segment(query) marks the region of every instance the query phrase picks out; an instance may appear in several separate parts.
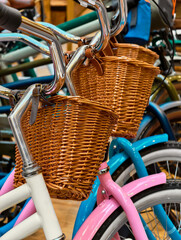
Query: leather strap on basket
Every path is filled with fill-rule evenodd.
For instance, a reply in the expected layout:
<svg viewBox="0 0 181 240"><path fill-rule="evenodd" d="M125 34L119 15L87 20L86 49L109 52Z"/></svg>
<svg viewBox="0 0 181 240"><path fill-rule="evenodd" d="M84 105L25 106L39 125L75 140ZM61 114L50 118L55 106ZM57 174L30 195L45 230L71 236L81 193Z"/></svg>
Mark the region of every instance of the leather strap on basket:
<svg viewBox="0 0 181 240"><path fill-rule="evenodd" d="M32 102L31 113L30 117L29 124L32 125L35 123L37 115L39 103L40 95L40 87L38 86L36 87L35 87L33 91Z"/></svg>
<svg viewBox="0 0 181 240"><path fill-rule="evenodd" d="M114 56L114 55L111 44L110 45L110 41L105 48L102 52L103 52L104 56Z"/></svg>
<svg viewBox="0 0 181 240"><path fill-rule="evenodd" d="M31 113L30 117L29 124L32 125L35 123L38 111L39 105L39 103L40 101L47 105L53 105L53 103L47 99L46 98L43 93L43 89L41 85L37 85L33 91L32 100Z"/></svg>
<svg viewBox="0 0 181 240"><path fill-rule="evenodd" d="M91 48L88 48L87 50L86 48L85 55L92 64L93 64L97 71L98 75L100 75L100 76L104 74L102 64L101 66L101 61L97 55L95 55Z"/></svg>
<svg viewBox="0 0 181 240"><path fill-rule="evenodd" d="M104 50L103 50L98 54L102 57L111 56L114 56L113 48L115 47L114 44L118 42L117 41L116 37L112 36L114 37L111 37L107 45Z"/></svg>

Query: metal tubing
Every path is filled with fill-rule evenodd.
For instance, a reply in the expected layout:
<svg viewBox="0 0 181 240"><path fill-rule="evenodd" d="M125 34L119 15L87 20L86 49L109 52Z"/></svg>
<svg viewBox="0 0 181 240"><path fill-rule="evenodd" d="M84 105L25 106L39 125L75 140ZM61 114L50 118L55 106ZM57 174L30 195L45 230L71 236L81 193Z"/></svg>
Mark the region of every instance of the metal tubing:
<svg viewBox="0 0 181 240"><path fill-rule="evenodd" d="M21 30L31 35L31 34L44 40L49 44L50 51L55 71L55 78L51 84L45 89L45 94L53 94L58 92L63 85L64 84L65 76L65 70L66 72L65 66L65 62L62 48L60 43L58 39L50 29L40 24L36 23L36 24L32 21L24 17L22 17L22 22L19 28Z"/></svg>
<svg viewBox="0 0 181 240"><path fill-rule="evenodd" d="M24 43L35 49L37 51L47 55L50 56L50 52L48 47L40 42L26 35L19 33L1 33L0 36L0 41L19 41Z"/></svg>
<svg viewBox="0 0 181 240"><path fill-rule="evenodd" d="M67 41L74 43L78 43L82 41L82 38L74 35L70 33L66 32L63 30L50 23L44 22L38 22L41 24L51 29L54 33L56 35L62 38Z"/></svg>
<svg viewBox="0 0 181 240"><path fill-rule="evenodd" d="M76 96L74 95L78 95L77 94L71 80L71 76L73 72L73 71L78 64L82 64L81 63L85 58L85 50L90 47L86 45L85 46L81 46L74 54L67 66L66 75L66 79L65 81L67 85L69 91L71 95Z"/></svg>
<svg viewBox="0 0 181 240"><path fill-rule="evenodd" d="M147 236L144 229L140 218L138 212L131 199L124 190L123 188L122 188L113 181L109 172L106 173L98 176L101 184L107 193L113 196L123 209L125 212L132 230L134 235L135 239L144 240L148 240ZM103 164L106 165L108 164L105 161L101 166L102 168Z"/></svg>
<svg viewBox="0 0 181 240"><path fill-rule="evenodd" d="M10 53L5 54L7 55L2 55L0 60L8 63L12 63L21 60L22 58L26 58L30 56L36 55L38 53L37 51L33 49L28 46L25 47L17 50ZM81 26L70 30L69 33L74 34L79 34L79 36L84 36L88 34L92 33L98 30L100 30L100 25L98 20L96 20ZM67 42L63 39L60 39L60 43L63 44ZM109 16L111 15L109 14L108 14Z"/></svg>
<svg viewBox="0 0 181 240"><path fill-rule="evenodd" d="M159 93L160 89L160 88L164 87L167 91L172 101L176 101L180 100L180 97L176 89L175 88L174 84L172 82L173 80L177 80L177 77L179 80L179 77L175 76L171 76L166 78L165 80L164 77L165 76L159 75L155 79L159 81L159 83L163 82L163 84L150 98L151 101L154 101L155 98L158 93Z"/></svg>
<svg viewBox="0 0 181 240"><path fill-rule="evenodd" d="M116 26L115 25L114 29L111 29L111 36L115 36L119 34L122 31L126 24L127 16L127 1L123 0L118 0L118 8L115 15L112 18L113 21L117 19L115 18L118 18Z"/></svg>
<svg viewBox="0 0 181 240"><path fill-rule="evenodd" d="M57 239L58 238L62 235L62 231L59 224L58 220L53 207L50 196L47 189L44 179L42 174L38 174L31 177L27 177L26 180L31 190L31 192L32 198L36 208L38 215L41 217L42 221L42 227L44 231L47 240Z"/></svg>
<svg viewBox="0 0 181 240"><path fill-rule="evenodd" d="M49 58L44 58L36 60L33 61L20 64L16 65L17 66L10 67L3 69L0 70L0 76L4 76L10 74L16 73L22 71L23 71L34 68L45 65L52 63L52 60Z"/></svg>
<svg viewBox="0 0 181 240"><path fill-rule="evenodd" d="M40 216L36 213L34 214L13 228L1 237L1 240L18 240L23 239L29 236L35 232L39 229L41 228L41 221Z"/></svg>
<svg viewBox="0 0 181 240"><path fill-rule="evenodd" d="M130 141L126 140L128 139L121 138L116 139L118 140L119 144L128 155L131 159L135 167L138 177L141 178L149 175L146 168L143 162L140 154ZM168 233L168 235L172 238L170 239L179 240L181 239L181 237L176 228L170 219L166 214L164 209L163 209L162 205L156 205L158 206L154 206L154 211L156 215L163 227ZM165 218L166 216L166 220Z"/></svg>
<svg viewBox="0 0 181 240"><path fill-rule="evenodd" d="M23 184L23 185L5 194L1 196L0 197L0 212L1 212L25 200L31 196L31 191L28 185L27 184Z"/></svg>
<svg viewBox="0 0 181 240"><path fill-rule="evenodd" d="M11 128L17 144L23 161L23 172L25 175L34 173L38 171L40 169L33 160L33 159L28 146L25 139L22 129L21 124L21 119L23 116L31 100L33 91L35 89L36 85L33 85L28 88L23 96L15 106L8 118L10 125Z"/></svg>
<svg viewBox="0 0 181 240"><path fill-rule="evenodd" d="M110 26L108 17L106 9L102 1L97 0L93 1L87 0L79 0L79 3L83 6L85 7L90 6L94 8L97 12L100 25L101 29L101 37L96 47L96 49L97 51L104 50L104 49L107 45L110 37Z"/></svg>
<svg viewBox="0 0 181 240"><path fill-rule="evenodd" d="M7 95L5 95L5 93L10 94L11 93L11 89L4 87L0 85L0 97L5 98L3 99L8 99L9 101L9 96Z"/></svg>

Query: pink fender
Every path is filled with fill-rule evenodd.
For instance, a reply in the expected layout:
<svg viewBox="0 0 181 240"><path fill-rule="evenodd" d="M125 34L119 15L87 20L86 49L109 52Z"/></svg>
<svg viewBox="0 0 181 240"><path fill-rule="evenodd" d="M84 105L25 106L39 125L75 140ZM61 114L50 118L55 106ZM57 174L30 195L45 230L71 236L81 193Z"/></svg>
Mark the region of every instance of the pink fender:
<svg viewBox="0 0 181 240"><path fill-rule="evenodd" d="M111 198L112 199L106 199L102 201L86 220L80 228L76 235L75 234L74 240L82 240L86 239L87 240L91 240L97 231L109 216L120 206L118 202L115 199ZM123 187L128 196L133 196L142 191L151 187L166 183L166 177L164 173L161 173L152 175L139 179L138 179L124 186ZM101 197L98 199L102 199Z"/></svg>
<svg viewBox="0 0 181 240"><path fill-rule="evenodd" d="M140 192L155 186L166 183L166 177L165 173L161 172L162 173L150 175L146 177L141 178L129 183L124 186L123 187L124 191L127 192L128 196L132 197Z"/></svg>
<svg viewBox="0 0 181 240"><path fill-rule="evenodd" d="M110 214L114 212L119 206L119 205L115 199L109 199L111 200L106 199L98 205L98 207L93 211L80 228L73 240L92 240L92 239L97 231L98 228L100 227Z"/></svg>

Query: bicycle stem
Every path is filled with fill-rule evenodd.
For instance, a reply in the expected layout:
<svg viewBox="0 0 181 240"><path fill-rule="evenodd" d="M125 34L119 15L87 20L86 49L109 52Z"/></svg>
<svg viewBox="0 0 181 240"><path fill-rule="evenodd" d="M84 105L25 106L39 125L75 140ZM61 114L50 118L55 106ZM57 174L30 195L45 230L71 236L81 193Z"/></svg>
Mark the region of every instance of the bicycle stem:
<svg viewBox="0 0 181 240"><path fill-rule="evenodd" d="M20 152L23 162L23 176L27 177L37 173L39 172L40 168L33 160L33 158L31 154L27 143L23 133L21 124L21 120L24 114L28 109L28 107L32 98L33 91L37 85L33 85L28 88L23 96L15 106L11 112L8 118L9 122L11 128ZM1 91L1 87L0 85L0 89Z"/></svg>

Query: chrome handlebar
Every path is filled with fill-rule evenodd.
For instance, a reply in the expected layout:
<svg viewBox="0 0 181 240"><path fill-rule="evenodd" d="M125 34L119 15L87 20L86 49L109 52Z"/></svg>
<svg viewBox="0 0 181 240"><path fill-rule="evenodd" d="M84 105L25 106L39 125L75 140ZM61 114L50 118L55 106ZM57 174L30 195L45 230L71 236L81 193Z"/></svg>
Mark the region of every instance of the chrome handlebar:
<svg viewBox="0 0 181 240"><path fill-rule="evenodd" d="M54 94L60 90L64 83L66 72L65 62L62 47L58 39L52 31L48 28L38 23L34 23L34 22L22 16L22 20L21 24L18 29L31 35L33 35L40 38L44 40L48 43L55 71L55 77L52 83L46 87L45 92L45 94Z"/></svg>
<svg viewBox="0 0 181 240"><path fill-rule="evenodd" d="M50 23L44 22L38 22L42 25L51 29L54 33L56 35L60 37L69 42L76 43L83 42L83 38L82 38L78 36L76 36L61 29Z"/></svg>
<svg viewBox="0 0 181 240"><path fill-rule="evenodd" d="M49 48L45 45L34 39L26 35L18 33L1 33L0 35L0 39L1 43L3 41L19 41L24 43L28 45L33 48L39 52L40 52L49 56L50 56L50 52Z"/></svg>
<svg viewBox="0 0 181 240"><path fill-rule="evenodd" d="M36 41L31 39L27 36L23 35L16 35L12 36L4 35L0 40L7 38L13 40L17 40L26 42L29 45L48 55L51 55L54 66L55 72L55 77L52 83L45 87L45 94L49 95L54 94L60 90L64 83L66 76L66 69L63 51L61 45L57 36L55 35L57 34L65 39L74 42L82 41L82 39L73 35L66 33L63 31L59 31L60 34L57 33L57 29L51 25L46 24L42 25L43 24L36 23L24 17L21 17L21 23L18 28L22 31L40 38L46 41L49 45L49 49L44 45ZM97 11L99 20L101 27L101 37L98 33L92 42L91 47L98 51L103 50L106 46L111 35L114 35L120 32L124 26L126 21L125 21L127 14L126 7L127 9L127 4L125 4L126 0L118 0L118 8L116 13L114 16L115 19L118 18L117 24L115 28L111 30L106 10L104 5L101 0L79 0L80 4L84 6L91 6Z"/></svg>
<svg viewBox="0 0 181 240"><path fill-rule="evenodd" d="M111 36L115 36L119 34L123 29L126 23L127 17L127 1L125 0L118 0L118 8L115 15L112 18L112 20L116 20L118 18L116 26L112 29L111 30Z"/></svg>
<svg viewBox="0 0 181 240"><path fill-rule="evenodd" d="M115 13L112 17L111 20L117 22L115 26L114 27L110 29L109 19L108 18L106 10L105 12L105 7L102 3L101 1L81 0L79 0L80 4L85 7L91 6L93 8L98 12L98 16L101 28L101 33L102 35L97 44L95 44L95 49L100 50L101 50L101 46L103 49L105 45L106 46L109 36L115 36L119 34L123 29L126 23L127 15L127 4L126 0L118 0L118 7ZM84 43L84 39L80 37L66 32L60 29L52 24L43 22L39 23L51 29L54 33L56 35L62 38L67 41L74 43L78 43L80 42ZM102 42L106 41L105 42L105 43Z"/></svg>

